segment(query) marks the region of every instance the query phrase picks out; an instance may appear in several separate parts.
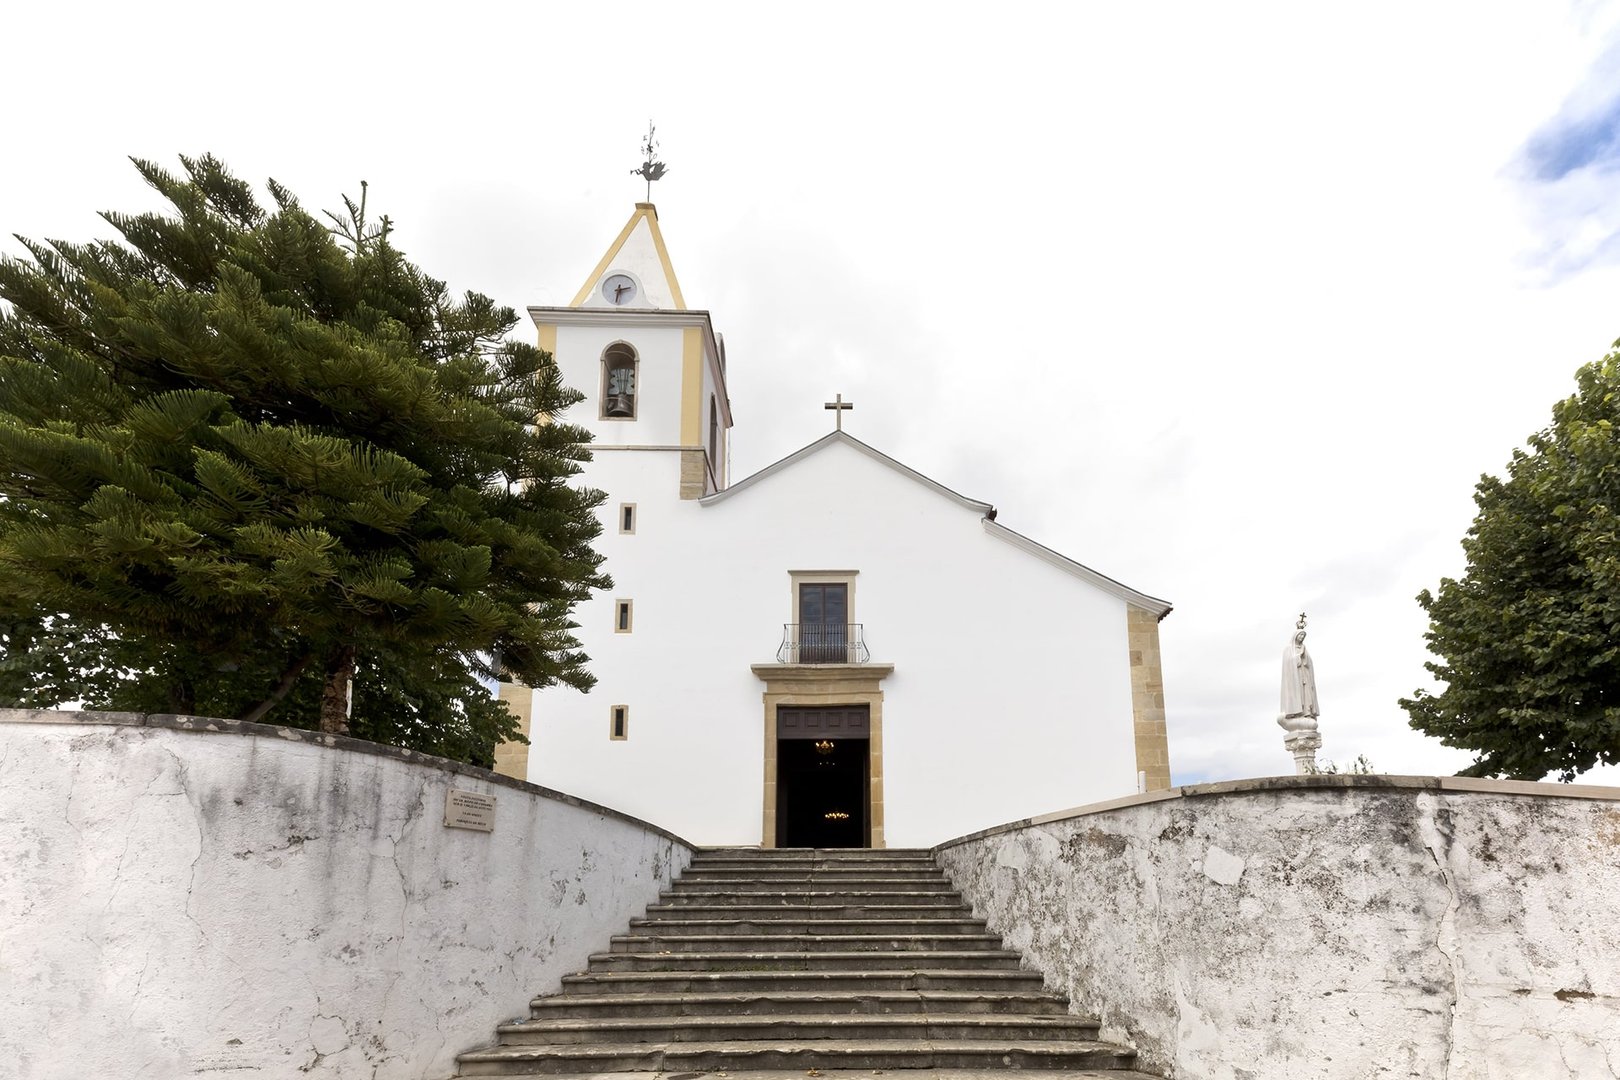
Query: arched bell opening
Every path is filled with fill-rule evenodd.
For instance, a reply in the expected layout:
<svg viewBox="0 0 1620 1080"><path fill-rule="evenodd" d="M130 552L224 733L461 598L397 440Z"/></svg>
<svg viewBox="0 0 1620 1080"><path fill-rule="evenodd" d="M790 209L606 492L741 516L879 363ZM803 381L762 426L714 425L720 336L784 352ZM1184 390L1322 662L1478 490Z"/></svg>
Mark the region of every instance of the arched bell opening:
<svg viewBox="0 0 1620 1080"><path fill-rule="evenodd" d="M635 419L639 359L634 349L625 342L615 342L605 350L602 357L603 373L601 417L617 419Z"/></svg>

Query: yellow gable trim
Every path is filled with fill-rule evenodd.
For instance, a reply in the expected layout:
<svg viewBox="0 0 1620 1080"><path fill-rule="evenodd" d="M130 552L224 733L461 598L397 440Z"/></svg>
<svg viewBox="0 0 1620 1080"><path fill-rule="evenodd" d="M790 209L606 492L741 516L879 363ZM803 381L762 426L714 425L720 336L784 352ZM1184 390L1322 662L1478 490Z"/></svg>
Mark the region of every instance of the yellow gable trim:
<svg viewBox="0 0 1620 1080"><path fill-rule="evenodd" d="M593 288L618 254L640 220L647 215L645 210L641 208L644 204L638 204L637 209L632 215L616 239L602 258L568 306L580 308L589 296ZM659 249L662 255L662 247L660 242ZM657 228L654 224L654 236Z"/></svg>
<svg viewBox="0 0 1620 1080"><path fill-rule="evenodd" d="M658 223L656 211L651 204L638 204L638 208L645 207L652 238L670 289L676 310L686 310L683 296L672 266Z"/></svg>
<svg viewBox="0 0 1620 1080"><path fill-rule="evenodd" d="M577 308L583 305L619 253L639 222L645 218L674 303L674 310L686 310L686 305L660 230L655 207L650 203L637 203L635 210L618 236L568 306Z"/></svg>
<svg viewBox="0 0 1620 1080"><path fill-rule="evenodd" d="M682 396L681 413L681 443L686 446L703 446L702 377L704 352L701 328L689 327L683 330Z"/></svg>

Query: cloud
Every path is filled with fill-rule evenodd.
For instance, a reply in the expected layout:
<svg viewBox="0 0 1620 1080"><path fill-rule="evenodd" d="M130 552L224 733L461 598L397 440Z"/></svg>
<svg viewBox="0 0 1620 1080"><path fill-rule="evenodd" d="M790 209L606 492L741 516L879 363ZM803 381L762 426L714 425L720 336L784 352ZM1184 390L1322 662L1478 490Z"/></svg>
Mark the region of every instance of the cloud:
<svg viewBox="0 0 1620 1080"><path fill-rule="evenodd" d="M1587 267L1620 263L1620 208L1612 199L1620 165L1620 40L1614 40L1596 57L1557 110L1525 142L1511 171L1517 176L1537 241L1530 257L1533 268L1550 279L1557 279Z"/></svg>
<svg viewBox="0 0 1620 1080"><path fill-rule="evenodd" d="M1532 135L1524 150L1524 159L1534 180L1545 183L1560 180L1577 170L1590 168L1611 172L1620 160L1620 87L1615 87L1606 99L1598 102L1596 111L1586 115L1586 108L1565 110ZM1605 82L1612 76L1612 71L1603 71Z"/></svg>

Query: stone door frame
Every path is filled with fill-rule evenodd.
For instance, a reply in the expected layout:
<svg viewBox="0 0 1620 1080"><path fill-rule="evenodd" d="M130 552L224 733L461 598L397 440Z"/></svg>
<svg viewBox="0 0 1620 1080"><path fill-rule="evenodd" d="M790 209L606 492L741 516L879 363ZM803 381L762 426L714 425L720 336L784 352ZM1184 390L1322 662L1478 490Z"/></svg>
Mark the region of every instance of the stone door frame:
<svg viewBox="0 0 1620 1080"><path fill-rule="evenodd" d="M779 706L867 706L869 721L869 842L872 849L884 848L882 725L883 679L893 672L893 664L755 664L750 670L766 684L763 696L764 752L764 780L761 848L775 848L777 831L777 711Z"/></svg>

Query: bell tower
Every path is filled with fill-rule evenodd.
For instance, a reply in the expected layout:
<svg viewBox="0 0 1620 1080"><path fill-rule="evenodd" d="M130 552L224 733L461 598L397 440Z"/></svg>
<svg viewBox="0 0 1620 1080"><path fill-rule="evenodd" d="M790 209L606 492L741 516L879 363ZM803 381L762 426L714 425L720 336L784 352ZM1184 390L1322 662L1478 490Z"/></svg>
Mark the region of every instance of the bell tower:
<svg viewBox="0 0 1620 1080"><path fill-rule="evenodd" d="M540 347L555 356L565 384L583 392L587 399L569 409L563 418L591 430L594 461L586 470L585 482L615 496L634 495L635 499L697 499L724 489L728 482L728 438L732 420L727 390L724 346L705 311L688 309L670 261L653 203L637 203L628 221L567 306L528 308L538 331Z"/></svg>
<svg viewBox="0 0 1620 1080"><path fill-rule="evenodd" d="M568 305L528 307L541 349L554 355L564 384L585 395L558 418L590 431L592 458L577 481L607 495L597 512L604 528L595 544L615 582L613 594L597 594L575 608L579 637L604 680L611 673L655 664L657 633L666 632L674 609L658 601L660 585L671 573L670 553L688 542L703 497L724 490L729 482L729 432L732 425L723 339L714 332L708 311L688 309L667 252L653 203L641 202ZM603 703L600 716L614 745L627 741L642 724L644 700L622 700ZM517 683L501 682L497 691L530 736L536 692ZM507 742L495 749L496 771L523 779L531 779L530 746Z"/></svg>

